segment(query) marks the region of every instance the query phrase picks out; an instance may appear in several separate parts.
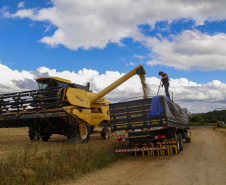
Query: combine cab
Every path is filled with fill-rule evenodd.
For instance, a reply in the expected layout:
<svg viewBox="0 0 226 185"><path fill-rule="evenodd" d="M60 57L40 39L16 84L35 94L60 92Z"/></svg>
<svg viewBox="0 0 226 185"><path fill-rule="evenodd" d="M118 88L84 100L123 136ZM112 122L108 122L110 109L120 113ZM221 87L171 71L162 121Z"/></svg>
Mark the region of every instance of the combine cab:
<svg viewBox="0 0 226 185"><path fill-rule="evenodd" d="M44 141L48 140L52 134L60 134L65 136L69 139L76 138L83 142L87 142L91 131L103 121L108 122L110 121L109 108L110 101L106 100L104 96L121 84L136 74L144 74L145 72L142 66L140 65L109 86L98 94L94 93L89 90L89 83L85 86L73 84L68 80L54 77L43 77L36 80L40 90L36 90L14 93L0 95L0 127L22 127L26 126L29 127L29 136L32 141L41 139ZM101 133L102 138L105 139L109 138L109 129L104 128Z"/></svg>

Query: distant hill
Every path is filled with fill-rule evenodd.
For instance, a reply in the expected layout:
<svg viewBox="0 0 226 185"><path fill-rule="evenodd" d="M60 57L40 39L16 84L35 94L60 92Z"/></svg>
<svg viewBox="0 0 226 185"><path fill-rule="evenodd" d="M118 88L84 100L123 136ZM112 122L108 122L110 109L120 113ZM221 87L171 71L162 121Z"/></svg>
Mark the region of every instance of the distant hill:
<svg viewBox="0 0 226 185"><path fill-rule="evenodd" d="M194 114L189 118L190 122L198 122L203 123L201 122L210 123L216 123L218 121L224 121L226 124L226 110L222 110L218 111L219 110L215 110L207 113Z"/></svg>

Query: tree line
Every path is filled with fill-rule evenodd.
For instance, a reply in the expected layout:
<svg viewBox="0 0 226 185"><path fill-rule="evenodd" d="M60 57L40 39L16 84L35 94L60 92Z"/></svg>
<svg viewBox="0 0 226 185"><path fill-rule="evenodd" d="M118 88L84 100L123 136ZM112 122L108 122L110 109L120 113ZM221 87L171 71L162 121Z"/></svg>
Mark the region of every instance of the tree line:
<svg viewBox="0 0 226 185"><path fill-rule="evenodd" d="M189 117L189 121L191 122L204 123L215 123L219 121L222 121L226 123L226 110L215 110L210 112L204 113L194 114Z"/></svg>

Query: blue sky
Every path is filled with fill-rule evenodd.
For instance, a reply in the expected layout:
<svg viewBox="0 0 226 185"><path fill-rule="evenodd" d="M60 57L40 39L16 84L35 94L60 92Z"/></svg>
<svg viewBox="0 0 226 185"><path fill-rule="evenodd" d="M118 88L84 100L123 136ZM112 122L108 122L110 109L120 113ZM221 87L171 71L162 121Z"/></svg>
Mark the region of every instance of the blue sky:
<svg viewBox="0 0 226 185"><path fill-rule="evenodd" d="M146 77L151 78L155 77L159 78L158 71L162 70L166 72L172 80L172 88L176 80L181 86L188 86L189 82L201 85L203 88L200 93L205 92L204 86L209 83L220 82L221 89L225 89L226 55L226 14L224 8L226 4L222 1L218 0L214 1L194 1L174 0L170 3L165 0L160 2L144 0L138 1L126 0L110 2L106 0L93 1L67 0L69 1L51 0L53 1L35 0L20 1L14 0L0 0L0 60L2 65L6 66L12 71L18 70L22 75L22 71L37 71L41 67L45 67L51 70L55 69L60 73L67 71L76 73L84 68L99 72L99 75L106 74L106 71L116 71L120 73L126 73L137 65L141 63L144 67L147 73ZM221 99L215 99L209 95L206 99L213 101L225 101L224 91L220 92ZM154 79L153 84L157 84L158 79ZM177 91L177 84L172 91ZM201 102L206 98L196 99ZM179 79L186 79L185 82ZM220 96L217 91L216 96ZM6 84L5 80L2 84ZM223 103L220 107L224 107Z"/></svg>

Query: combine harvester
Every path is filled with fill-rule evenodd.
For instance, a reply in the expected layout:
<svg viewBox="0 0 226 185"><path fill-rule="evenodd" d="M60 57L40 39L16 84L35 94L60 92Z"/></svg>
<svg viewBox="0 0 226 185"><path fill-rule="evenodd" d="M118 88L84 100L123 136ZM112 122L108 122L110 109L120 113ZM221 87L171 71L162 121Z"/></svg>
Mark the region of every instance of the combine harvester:
<svg viewBox="0 0 226 185"><path fill-rule="evenodd" d="M129 148L127 149L116 150L116 152L132 152L133 155L166 155L179 154L183 149L183 138L187 142L191 142L191 134L188 121L188 114L187 109L181 109L180 106L175 103L166 96L156 96L151 98L132 101L124 102L120 103L110 104L111 130L112 134L116 132L128 133L128 137L126 139L126 135L117 135L117 141L122 141L129 140Z"/></svg>
<svg viewBox="0 0 226 185"><path fill-rule="evenodd" d="M15 127L29 127L29 136L31 141L39 140L48 141L48 140L52 134L58 134L66 136L68 139L77 138L82 142L87 142L91 131L103 121L110 121L109 112L109 105L110 101L106 100L104 96L136 74L143 75L145 72L142 65L139 65L121 78L97 94L93 93L89 90L89 83L85 86L73 84L68 80L54 77L43 77L36 80L40 90L36 90L14 93L0 95L0 127L6 128ZM108 139L110 134L107 127L100 132L103 139Z"/></svg>

